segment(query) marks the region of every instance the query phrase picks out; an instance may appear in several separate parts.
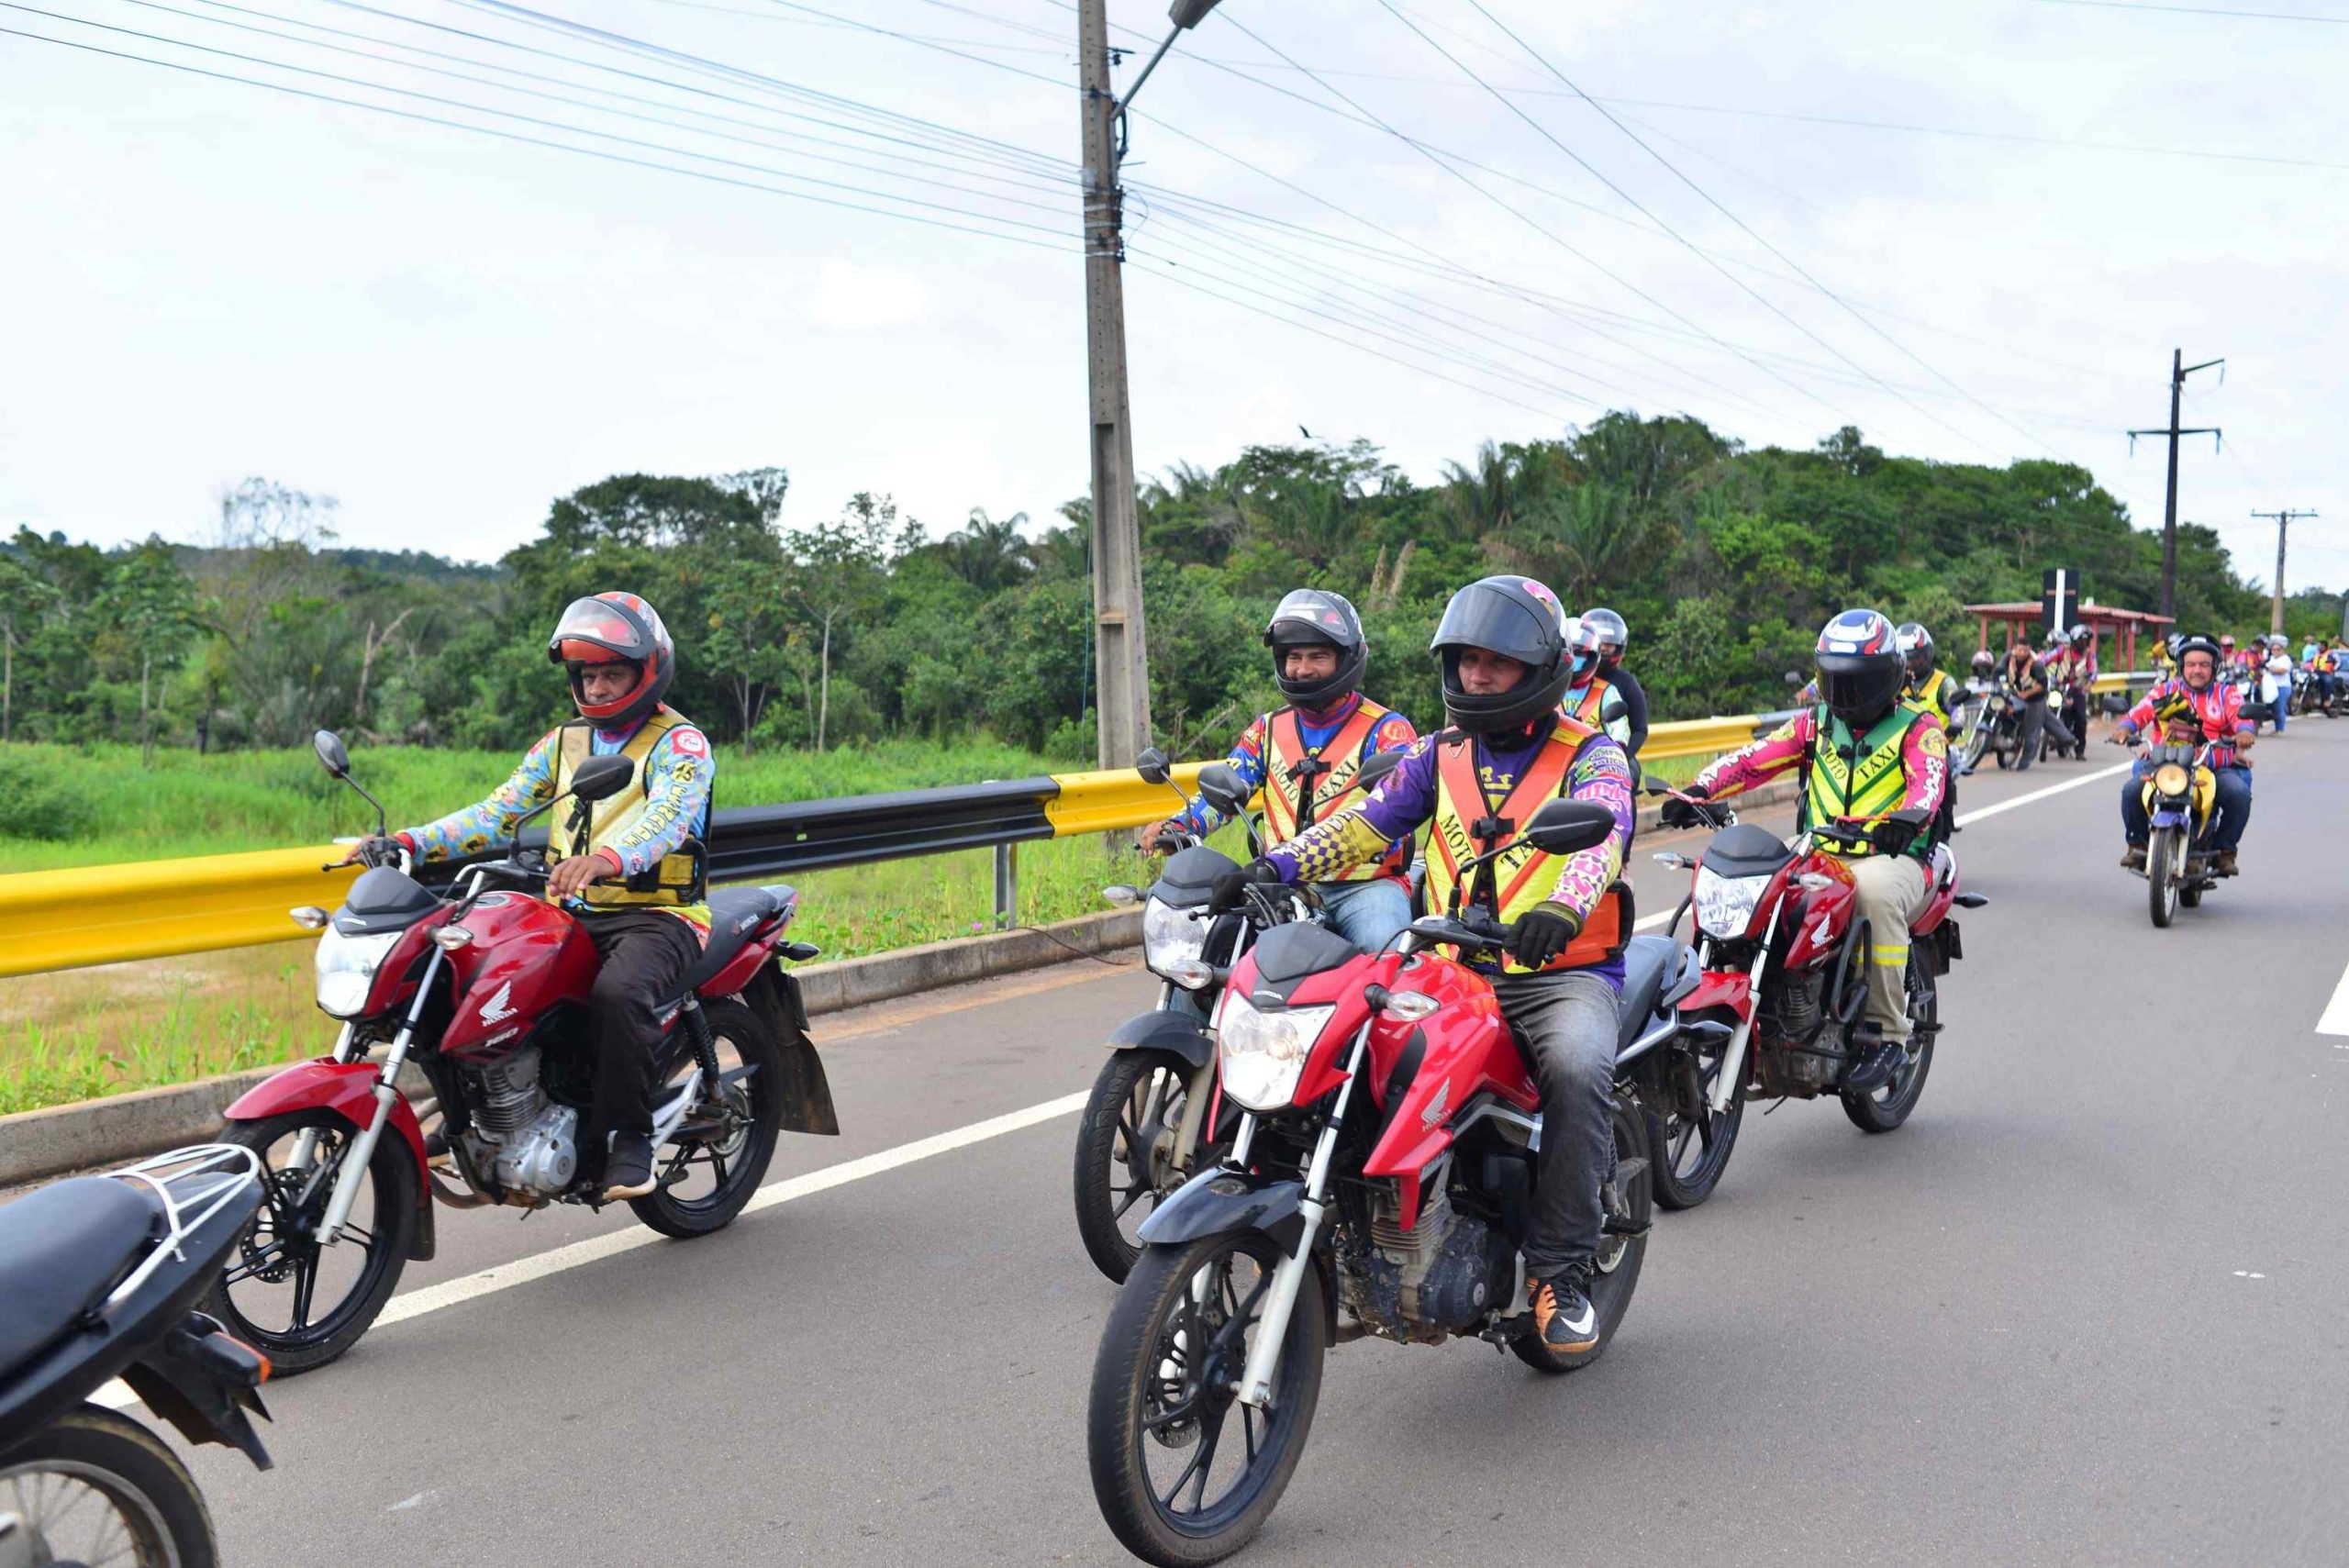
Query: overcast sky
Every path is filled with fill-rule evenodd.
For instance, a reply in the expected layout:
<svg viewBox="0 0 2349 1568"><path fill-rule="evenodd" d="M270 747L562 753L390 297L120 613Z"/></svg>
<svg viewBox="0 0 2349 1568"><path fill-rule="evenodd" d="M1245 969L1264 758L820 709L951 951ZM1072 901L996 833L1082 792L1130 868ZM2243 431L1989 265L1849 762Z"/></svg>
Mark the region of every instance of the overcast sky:
<svg viewBox="0 0 2349 1568"><path fill-rule="evenodd" d="M1367 436L1423 482L1486 439L1553 436L1610 406L1691 413L1746 442L1806 446L1847 421L1889 450L1966 462L2055 453L2087 465L2149 525L2160 520L2164 446L2121 434L2165 421L2170 350L2228 364L2192 378L2187 423L2226 427L2184 448L2183 516L2217 526L2249 575L2269 578L2275 531L2248 512L2299 506L2290 581L2349 586L2349 489L2340 479L2349 342L2349 2L2155 6L2068 0L1815 0L1800 6L1614 0L1227 0L1149 83L1131 126L1128 302L1137 462L1217 464L1246 443ZM551 497L612 473L790 469L789 523L824 519L857 489L885 491L941 534L975 507L1042 518L1087 486L1073 9L1056 0L543 0L540 11L484 0L15 0L0 11L0 518L98 539L204 538L220 488L250 473L340 497L343 541L490 560L535 534ZM1163 31L1162 6L1110 0L1126 43Z"/></svg>

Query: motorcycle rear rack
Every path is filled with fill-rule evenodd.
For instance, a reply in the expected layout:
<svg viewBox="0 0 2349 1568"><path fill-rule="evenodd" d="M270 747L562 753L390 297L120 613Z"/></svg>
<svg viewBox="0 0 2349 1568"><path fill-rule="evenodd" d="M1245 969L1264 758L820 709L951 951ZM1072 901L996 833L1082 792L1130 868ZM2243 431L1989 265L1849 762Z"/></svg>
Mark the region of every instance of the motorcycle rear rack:
<svg viewBox="0 0 2349 1568"><path fill-rule="evenodd" d="M110 1177L149 1189L162 1207L166 1229L141 1262L107 1296L106 1305L110 1307L131 1296L170 1259L184 1259L184 1244L189 1235L213 1218L241 1191L248 1181L262 1182L267 1174L257 1151L239 1145L217 1143L183 1147L106 1173Z"/></svg>

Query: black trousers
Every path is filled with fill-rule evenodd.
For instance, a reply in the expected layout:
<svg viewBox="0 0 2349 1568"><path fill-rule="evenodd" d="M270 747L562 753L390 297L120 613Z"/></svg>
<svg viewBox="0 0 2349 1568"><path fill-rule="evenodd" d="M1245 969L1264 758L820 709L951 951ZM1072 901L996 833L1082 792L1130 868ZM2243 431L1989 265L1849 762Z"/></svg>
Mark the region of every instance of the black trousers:
<svg viewBox="0 0 2349 1568"><path fill-rule="evenodd" d="M674 996L683 977L702 955L700 938L695 928L675 915L651 908L595 912L579 917L596 948L600 967L590 995L590 1033L596 1065L594 1119L582 1146L600 1152L607 1136L615 1132L651 1133L651 1074L663 1033L655 1015L659 1006Z"/></svg>

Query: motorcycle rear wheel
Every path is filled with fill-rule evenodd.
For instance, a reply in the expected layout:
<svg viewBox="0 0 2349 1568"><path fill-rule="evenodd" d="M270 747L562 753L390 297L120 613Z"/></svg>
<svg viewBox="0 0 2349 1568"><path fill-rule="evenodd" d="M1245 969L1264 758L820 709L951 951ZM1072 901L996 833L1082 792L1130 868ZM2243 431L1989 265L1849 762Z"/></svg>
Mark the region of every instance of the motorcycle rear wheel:
<svg viewBox="0 0 2349 1568"><path fill-rule="evenodd" d="M1269 1411L1260 1412L1232 1398L1261 1305L1284 1251L1264 1232L1237 1230L1188 1242L1144 1247L1121 1289L1097 1353L1089 1401L1087 1440L1090 1476L1105 1521L1130 1552L1162 1568L1201 1568L1230 1555L1253 1539L1282 1496L1300 1459L1318 1402L1328 1340L1328 1313L1319 1268L1307 1267L1288 1323ZM1239 1438L1239 1472L1211 1500L1207 1495L1227 1440ZM1150 1468L1154 1456L1174 1479L1163 1485Z"/></svg>
<svg viewBox="0 0 2349 1568"><path fill-rule="evenodd" d="M307 1372L340 1358L373 1326L403 1273L419 1218L418 1175L409 1145L388 1127L378 1140L367 1170L367 1183L339 1242L323 1247L306 1233L323 1215L341 1163L360 1130L336 1111L316 1107L228 1126L219 1140L254 1150L270 1173L268 1196L240 1240L238 1251L206 1297L203 1309L219 1318L236 1337L264 1351L279 1377ZM316 1300L318 1281L330 1261L347 1256L355 1246L361 1258L330 1309L319 1316ZM304 1132L317 1132L317 1157L330 1162L328 1173L312 1187L306 1176L282 1164ZM283 1329L260 1287L290 1284Z"/></svg>
<svg viewBox="0 0 2349 1568"><path fill-rule="evenodd" d="M0 1462L0 1515L16 1515L16 1529L0 1540L0 1554L9 1562L128 1562L136 1568L217 1568L217 1544L206 1501L187 1468L170 1448L137 1421L87 1403L67 1413ZM93 1497L102 1505L95 1512L87 1506Z"/></svg>
<svg viewBox="0 0 2349 1568"><path fill-rule="evenodd" d="M765 1023L746 1003L727 998L703 1003L704 1017L718 1049L721 1073L729 1051L748 1073L726 1088L738 1120L734 1130L723 1139L682 1131L654 1152L654 1171L661 1183L651 1194L627 1201L638 1219L661 1234L683 1240L711 1233L731 1223L763 1181L778 1140L785 1070L780 1047ZM696 1170L708 1171L708 1191L700 1191ZM696 1189L693 1196L681 1195L688 1185Z"/></svg>
<svg viewBox="0 0 2349 1568"><path fill-rule="evenodd" d="M1114 1051L1097 1076L1080 1122L1074 1154L1074 1206L1079 1236L1095 1265L1112 1282L1123 1282L1141 1251L1137 1230L1157 1204L1171 1194L1175 1177L1172 1162L1189 1151L1173 1148L1195 1070L1179 1056L1161 1050ZM1204 1162L1191 1159L1189 1169L1205 1169Z"/></svg>
<svg viewBox="0 0 2349 1568"><path fill-rule="evenodd" d="M1899 1067L1887 1083L1870 1093L1843 1092L1839 1095L1849 1119L1865 1133L1878 1134L1893 1131L1905 1123L1920 1099L1931 1068L1938 1025L1938 995L1928 987L1920 959L1913 945L1906 973L1909 1011L1916 1037L1923 1040L1913 1060Z"/></svg>
<svg viewBox="0 0 2349 1568"><path fill-rule="evenodd" d="M2166 929L2172 924L2177 904L2179 881L2185 847L2176 829L2165 828L2153 831L2147 849L2147 878L2151 920L2157 929Z"/></svg>
<svg viewBox="0 0 2349 1568"><path fill-rule="evenodd" d="M1589 1350L1565 1354L1553 1352L1531 1330L1531 1318L1523 1319L1526 1329L1509 1341L1512 1351L1524 1364L1548 1375L1564 1375L1593 1364L1608 1349L1628 1309L1642 1268L1652 1218L1653 1153L1646 1142L1644 1116L1620 1096L1615 1104L1613 1131L1617 1158L1615 1191L1618 1201L1609 1208L1607 1217L1633 1229L1633 1234L1601 1233L1588 1295L1598 1318L1598 1337Z"/></svg>

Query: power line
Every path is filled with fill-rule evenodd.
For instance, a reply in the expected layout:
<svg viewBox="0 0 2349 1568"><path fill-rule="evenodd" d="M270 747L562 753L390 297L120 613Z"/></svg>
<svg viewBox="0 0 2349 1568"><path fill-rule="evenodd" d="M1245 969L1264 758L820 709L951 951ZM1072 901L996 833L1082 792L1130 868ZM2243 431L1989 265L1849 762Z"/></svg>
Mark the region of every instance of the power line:
<svg viewBox="0 0 2349 1568"><path fill-rule="evenodd" d="M710 171L683 167L651 160L317 91L15 28L0 28L3 35L217 81L258 88L293 97L328 104L508 141L785 197L791 199L1058 251L1074 251L1075 245L1034 239L1003 231L783 188ZM202 49L166 39L158 41L182 48ZM906 200L882 193L869 193L885 201ZM70 17L58 18L83 26L102 26ZM23 10L30 8L10 4L6 8ZM386 90L361 83L371 90Z"/></svg>
<svg viewBox="0 0 2349 1568"><path fill-rule="evenodd" d="M2036 0L2040 3L2078 7L2215 17L2244 20L2265 20L2343 25L2349 25L2349 17L2303 13L2284 13L2232 10L2214 7L2148 3L2144 0Z"/></svg>

